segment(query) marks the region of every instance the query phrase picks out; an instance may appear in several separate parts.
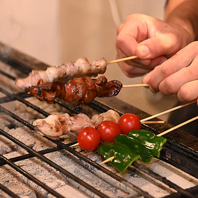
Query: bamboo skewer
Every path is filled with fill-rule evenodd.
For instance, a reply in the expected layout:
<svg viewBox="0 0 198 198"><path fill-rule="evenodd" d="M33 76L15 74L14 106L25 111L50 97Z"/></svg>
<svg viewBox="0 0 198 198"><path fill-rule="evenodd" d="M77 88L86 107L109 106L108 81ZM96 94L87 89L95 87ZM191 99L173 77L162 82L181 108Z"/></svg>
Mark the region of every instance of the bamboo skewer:
<svg viewBox="0 0 198 198"><path fill-rule="evenodd" d="M127 88L140 87L149 87L149 85L147 84L133 84L129 85L123 85L122 88Z"/></svg>
<svg viewBox="0 0 198 198"><path fill-rule="evenodd" d="M191 104L195 102L196 101L193 101L191 102L177 106L168 110L162 112L154 115L141 120L141 122L143 122L151 119L162 115L173 111L181 108Z"/></svg>
<svg viewBox="0 0 198 198"><path fill-rule="evenodd" d="M162 124L166 122L162 120L161 120L159 121L141 121L142 124Z"/></svg>
<svg viewBox="0 0 198 198"><path fill-rule="evenodd" d="M130 60L138 58L137 56L129 56L131 57L127 57L119 59L114 60L107 63L107 64L111 64L124 61ZM124 85L121 87L125 88L140 87L149 87L149 85L147 84L136 84L132 85Z"/></svg>
<svg viewBox="0 0 198 198"><path fill-rule="evenodd" d="M198 116L195 117L190 119L184 122L169 129L157 135L158 136L162 136L176 129L189 123L196 120L197 118L198 120Z"/></svg>
<svg viewBox="0 0 198 198"><path fill-rule="evenodd" d="M123 61L130 60L138 58L137 56L131 56L129 57L123 58L111 61L106 64L111 64Z"/></svg>
<svg viewBox="0 0 198 198"><path fill-rule="evenodd" d="M100 165L101 165L110 161L114 159L116 157L114 156L113 156L109 158L100 163Z"/></svg>
<svg viewBox="0 0 198 198"><path fill-rule="evenodd" d="M76 143L70 146L71 147L78 146L80 144Z"/></svg>

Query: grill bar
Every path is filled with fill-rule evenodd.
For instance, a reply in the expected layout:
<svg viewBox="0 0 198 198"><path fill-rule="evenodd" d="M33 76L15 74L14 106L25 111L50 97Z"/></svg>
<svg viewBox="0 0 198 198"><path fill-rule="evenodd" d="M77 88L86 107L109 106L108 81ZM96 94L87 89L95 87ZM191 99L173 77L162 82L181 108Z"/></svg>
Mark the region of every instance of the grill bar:
<svg viewBox="0 0 198 198"><path fill-rule="evenodd" d="M21 198L16 194L14 193L4 186L5 185L0 184L0 189L2 190L12 197L17 198Z"/></svg>
<svg viewBox="0 0 198 198"><path fill-rule="evenodd" d="M175 198L182 197L180 198L185 197L189 197L187 196L183 196L183 194L179 193L173 193L173 194L163 197L166 198ZM193 187L187 190L189 192L192 194L195 194L195 196L198 192L198 187L196 186L197 187Z"/></svg>
<svg viewBox="0 0 198 198"><path fill-rule="evenodd" d="M72 179L81 185L95 193L97 195L101 197L108 198L108 196L107 196L101 192L94 188L88 184L84 182L74 175L70 173L52 161L40 154L23 143L12 136L8 134L4 131L1 128L0 130L0 134L4 135L7 138L11 140L15 143L19 145L30 153L31 153L35 156L48 164L65 175L70 178ZM46 188L43 186L42 186L42 187Z"/></svg>
<svg viewBox="0 0 198 198"><path fill-rule="evenodd" d="M30 107L35 110L39 112L45 116L49 116L50 114L44 111L40 108L25 100L17 95L13 95L1 87L0 86L0 91L9 97L13 99L16 99L21 102L25 104L26 106Z"/></svg>
<svg viewBox="0 0 198 198"><path fill-rule="evenodd" d="M65 197L55 191L51 188L46 185L42 182L40 181L36 178L27 172L22 169L18 166L2 155L0 155L0 158L4 160L6 163L19 172L25 176L29 179L33 181L35 183L41 186L46 190L52 194L53 195L57 197L63 198Z"/></svg>
<svg viewBox="0 0 198 198"><path fill-rule="evenodd" d="M104 173L110 176L116 180L122 183L123 183L130 188L134 189L136 191L145 197L151 198L154 196L152 196L146 192L130 183L125 180L121 177L113 173L107 169L101 166L95 162L86 157L80 153L71 148L69 145L66 145L60 142L55 140L50 140L52 141L62 148L68 151L76 156L80 159L81 159L90 164L99 170L100 170Z"/></svg>
<svg viewBox="0 0 198 198"><path fill-rule="evenodd" d="M35 156L31 153L27 154L25 154L21 156L15 157L8 159L12 162L18 162L22 160L28 159L33 157ZM41 154L42 154L42 155L51 153L56 151L60 151L61 149L62 148L54 147L52 148L39 151L36 151ZM0 163L1 166L5 165L7 163L3 160L1 160Z"/></svg>
<svg viewBox="0 0 198 198"><path fill-rule="evenodd" d="M15 77L14 77L11 75L1 70L0 69L0 74L4 75L5 76L14 81L15 81Z"/></svg>
<svg viewBox="0 0 198 198"><path fill-rule="evenodd" d="M152 171L146 167L136 162L135 163L134 161L133 166L148 174L154 178L162 182L172 188L176 190L183 195L188 197L191 198L196 198L196 196L195 196L189 192L183 189L174 183L168 180L164 177L163 177L156 173Z"/></svg>

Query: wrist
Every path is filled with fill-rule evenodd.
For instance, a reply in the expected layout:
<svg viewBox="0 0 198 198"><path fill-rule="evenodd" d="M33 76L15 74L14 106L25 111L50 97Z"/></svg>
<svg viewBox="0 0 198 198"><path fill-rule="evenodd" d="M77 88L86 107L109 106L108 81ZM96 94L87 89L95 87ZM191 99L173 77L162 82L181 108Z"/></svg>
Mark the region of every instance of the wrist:
<svg viewBox="0 0 198 198"><path fill-rule="evenodd" d="M180 35L181 35L181 39L183 40L183 47L196 40L196 35L194 29L192 25L189 21L180 19L179 18L177 19L171 20L167 20L165 21L171 25L171 26L176 27L175 29L177 30L177 34Z"/></svg>
<svg viewBox="0 0 198 198"><path fill-rule="evenodd" d="M198 18L198 14L197 9L198 11L198 5L197 1L191 0L183 0L181 1L169 0L165 11L165 21L168 23L174 24L178 26L183 29L188 38L188 42L190 42L194 41L198 39L198 24L197 22Z"/></svg>

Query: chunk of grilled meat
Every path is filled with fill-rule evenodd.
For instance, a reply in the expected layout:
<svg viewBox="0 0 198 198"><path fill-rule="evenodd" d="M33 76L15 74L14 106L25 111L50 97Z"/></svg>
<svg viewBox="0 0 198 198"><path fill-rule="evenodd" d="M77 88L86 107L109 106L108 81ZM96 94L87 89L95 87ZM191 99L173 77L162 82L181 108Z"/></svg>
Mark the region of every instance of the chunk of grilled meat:
<svg viewBox="0 0 198 198"><path fill-rule="evenodd" d="M87 76L91 77L92 76L96 76L99 74L103 74L106 70L107 65L107 61L103 58L99 60L93 61L91 65L85 56L84 58L80 58L75 61L77 62L70 62L63 64L59 66L51 66L49 67L45 70L33 70L27 77L23 78L16 79L15 83L18 88L23 91L27 88L31 86L35 86L39 84L42 84L51 83L55 81L62 81L66 82L71 79L78 77L82 77Z"/></svg>
<svg viewBox="0 0 198 198"><path fill-rule="evenodd" d="M71 116L67 113L58 115L59 114L55 114L51 115L44 119L38 119L33 122L36 131L41 133L49 137L56 138L68 133L69 132L74 132L77 136L81 129L88 126L97 128L97 127L102 121L107 120L111 120L117 123L120 117L118 113L116 111L112 110L108 110L108 111L103 113L94 115L91 119L85 114L81 113L80 113L75 116Z"/></svg>
<svg viewBox="0 0 198 198"><path fill-rule="evenodd" d="M67 102L79 101L81 103L88 103L92 101L95 97L107 97L116 96L120 91L122 87L122 83L117 80L113 80L108 82L105 76L101 76L96 79L92 79L88 77L86 77L76 78L69 81L65 84L59 81L55 82L51 84L44 84L36 86L29 87L27 90L27 94L32 94L40 100L45 101L49 103L53 103L55 98L63 99Z"/></svg>

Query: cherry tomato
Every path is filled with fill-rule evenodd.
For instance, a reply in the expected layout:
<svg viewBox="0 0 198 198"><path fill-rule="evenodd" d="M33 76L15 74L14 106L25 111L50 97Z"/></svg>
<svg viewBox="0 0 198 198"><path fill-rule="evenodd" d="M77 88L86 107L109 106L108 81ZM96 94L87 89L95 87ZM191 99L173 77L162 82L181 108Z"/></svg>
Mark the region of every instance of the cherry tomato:
<svg viewBox="0 0 198 198"><path fill-rule="evenodd" d="M121 132L120 126L116 123L115 122L106 120L107 121L103 121L98 125L97 129L100 135L101 141L104 142L115 142L114 137L122 133Z"/></svg>
<svg viewBox="0 0 198 198"><path fill-rule="evenodd" d="M130 113L125 113L127 114L122 115L119 120L118 123L118 124L121 128L121 132L122 134L126 134L127 135L130 131L134 130L138 130L141 129L141 123L139 117L137 115Z"/></svg>
<svg viewBox="0 0 198 198"><path fill-rule="evenodd" d="M78 140L78 143L81 148L85 150L89 150L87 151L93 150L97 148L100 142L100 135L99 133L95 128L91 127L86 127L84 128L79 132L77 140Z"/></svg>

